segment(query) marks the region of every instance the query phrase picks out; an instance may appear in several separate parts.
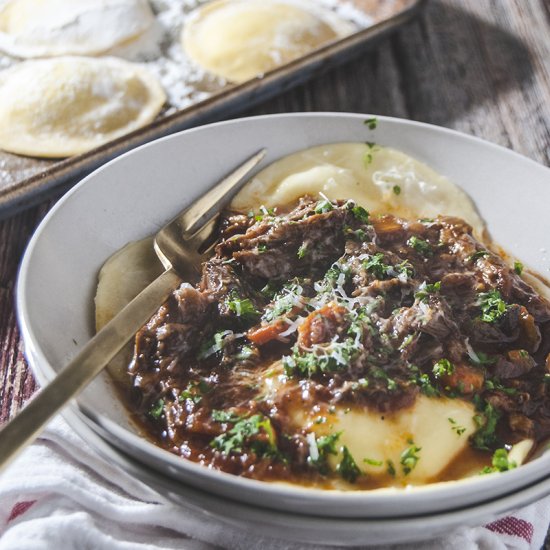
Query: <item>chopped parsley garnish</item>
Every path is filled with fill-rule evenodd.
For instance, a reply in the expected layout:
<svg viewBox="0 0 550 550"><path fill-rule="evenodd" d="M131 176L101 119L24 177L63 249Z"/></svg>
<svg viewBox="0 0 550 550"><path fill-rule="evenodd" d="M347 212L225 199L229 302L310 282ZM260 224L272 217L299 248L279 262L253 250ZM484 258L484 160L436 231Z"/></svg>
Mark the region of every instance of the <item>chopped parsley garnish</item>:
<svg viewBox="0 0 550 550"><path fill-rule="evenodd" d="M196 404L200 403L204 394L208 393L211 389L209 385L203 380L198 381L193 381L189 382L185 390L180 393L179 400L181 402L187 400L189 400Z"/></svg>
<svg viewBox="0 0 550 550"><path fill-rule="evenodd" d="M518 390L516 388L512 388L504 386L501 383L494 379L485 379L484 383L484 387L489 390L495 390L500 391L508 395L513 395L517 394Z"/></svg>
<svg viewBox="0 0 550 550"><path fill-rule="evenodd" d="M377 253L363 261L363 266L367 272L372 273L376 279L383 279L387 277L408 278L414 276L414 270L411 264L406 260L394 266L384 262L384 253Z"/></svg>
<svg viewBox="0 0 550 550"><path fill-rule="evenodd" d="M263 243L259 243L257 247L259 253L263 253L267 251L268 247L267 244Z"/></svg>
<svg viewBox="0 0 550 550"><path fill-rule="evenodd" d="M217 353L223 349L224 345L224 340L226 336L234 334L229 330L224 330L216 333L202 344L196 357L200 360L205 359Z"/></svg>
<svg viewBox="0 0 550 550"><path fill-rule="evenodd" d="M388 374L381 368L376 368L372 370L372 376L377 379L381 379L386 381L387 389L394 392L398 387L396 382L394 379L390 378Z"/></svg>
<svg viewBox="0 0 550 550"><path fill-rule="evenodd" d="M369 213L366 209L361 206L352 206L351 211L354 217L359 221L365 224L369 224Z"/></svg>
<svg viewBox="0 0 550 550"><path fill-rule="evenodd" d="M363 461L365 463L372 466L381 466L383 465L383 461L368 458L364 458Z"/></svg>
<svg viewBox="0 0 550 550"><path fill-rule="evenodd" d="M429 256L433 255L433 250L431 245L426 241L415 236L411 236L407 241L407 245L414 249L418 253L425 256Z"/></svg>
<svg viewBox="0 0 550 550"><path fill-rule="evenodd" d="M329 199L325 199L321 201L319 201L314 210L315 214L320 214L328 212L333 210L334 208L332 204Z"/></svg>
<svg viewBox="0 0 550 550"><path fill-rule="evenodd" d="M300 259L304 258L308 250L308 243L304 242L299 248L297 252L297 255L299 259Z"/></svg>
<svg viewBox="0 0 550 550"><path fill-rule="evenodd" d="M524 267L524 266L521 262L517 261L515 261L514 264L514 270L517 275L521 275L523 271Z"/></svg>
<svg viewBox="0 0 550 550"><path fill-rule="evenodd" d="M266 217L274 217L275 215L275 208L266 208L263 204L260 208L260 213L256 214L252 211L249 212L248 215L249 218L254 218L255 221L261 221Z"/></svg>
<svg viewBox="0 0 550 550"><path fill-rule="evenodd" d="M401 453L400 458L400 463L402 466L403 472L406 476L414 469L420 459L419 455L417 454L421 451L421 447L417 447L411 440L410 442L409 442L411 446L406 449Z"/></svg>
<svg viewBox="0 0 550 550"><path fill-rule="evenodd" d="M475 415L473 419L478 428L471 438L471 443L474 448L482 450L488 450L494 447L498 440L495 432L500 415L500 412L493 407L490 403L485 403L485 405L482 409L480 414Z"/></svg>
<svg viewBox="0 0 550 550"><path fill-rule="evenodd" d="M469 358L474 364L483 366L484 365L490 365L495 363L497 359L496 357L492 357L485 353L480 351L474 351L473 349L468 351Z"/></svg>
<svg viewBox="0 0 550 550"><path fill-rule="evenodd" d="M155 419L159 419L162 415L164 411L164 403L165 405L164 399L159 399L151 408L148 415Z"/></svg>
<svg viewBox="0 0 550 550"><path fill-rule="evenodd" d="M256 309L252 301L248 298L240 298L235 290L232 290L229 295L229 300L227 301L227 305L230 311L234 313L238 317L240 317L246 320L256 317L260 314Z"/></svg>
<svg viewBox="0 0 550 550"><path fill-rule="evenodd" d="M234 423L241 419L241 416L237 414L230 411L218 410L213 410L211 414L212 419L217 422L224 423Z"/></svg>
<svg viewBox="0 0 550 550"><path fill-rule="evenodd" d="M360 352L362 347L360 343L356 343L354 339L347 338L343 341L337 341L324 345L317 344L312 347L315 351L304 353L295 347L292 356L283 356L283 364L286 376L297 376L303 378L309 378L316 374L333 372L347 368L354 357Z"/></svg>
<svg viewBox="0 0 550 550"><path fill-rule="evenodd" d="M478 294L478 304L482 313L480 317L482 321L489 323L493 323L502 317L506 311L508 307L498 290L493 290L488 292Z"/></svg>
<svg viewBox="0 0 550 550"><path fill-rule="evenodd" d="M367 167L372 163L373 159L373 154L370 152L368 152L364 154L363 159L364 166Z"/></svg>
<svg viewBox="0 0 550 550"><path fill-rule="evenodd" d="M346 232L346 234L350 235L358 240L362 242L365 242L369 240L369 236L366 231L360 228L356 230L348 229Z"/></svg>
<svg viewBox="0 0 550 550"><path fill-rule="evenodd" d="M386 462L387 468L387 472L391 477L395 477L396 476L396 472L394 464L392 460L387 460Z"/></svg>
<svg viewBox="0 0 550 550"><path fill-rule="evenodd" d="M466 430L466 428L462 426L458 425L457 421L449 416L448 421L449 421L451 425L451 429L456 432L458 436L460 436L464 434Z"/></svg>
<svg viewBox="0 0 550 550"><path fill-rule="evenodd" d="M502 472L511 470L517 468L517 463L509 459L508 451L504 448L496 449L492 457L492 467L486 466L479 474L485 474L497 472Z"/></svg>
<svg viewBox="0 0 550 550"><path fill-rule="evenodd" d="M489 252L485 250L479 250L475 252L468 257L467 260L472 261L474 261L480 258L485 257L489 255Z"/></svg>
<svg viewBox="0 0 550 550"><path fill-rule="evenodd" d="M398 185L394 185L392 189L393 193L398 196L399 195L401 194L401 187Z"/></svg>
<svg viewBox="0 0 550 550"><path fill-rule="evenodd" d="M444 358L445 359L441 359L434 364L432 371L436 379L446 375L451 375L454 371L454 366L449 360Z"/></svg>
<svg viewBox="0 0 550 550"><path fill-rule="evenodd" d="M373 118L366 119L364 122L365 125L371 130L373 130L377 128L378 120L376 117L371 117Z"/></svg>
<svg viewBox="0 0 550 550"><path fill-rule="evenodd" d="M438 281L432 284L428 284L425 280L419 287L417 292L414 294L414 298L422 302L426 302L430 295L440 291L441 287L441 283L442 282Z"/></svg>
<svg viewBox="0 0 550 550"><path fill-rule="evenodd" d="M339 336L340 340L334 339L329 342L321 344L313 344L305 354L297 344L293 347L291 356L283 356L282 360L286 376L297 376L301 378L309 378L317 374L340 371L350 366L352 360L364 349L362 344L364 313L356 313L356 318L352 321L346 333Z"/></svg>
<svg viewBox="0 0 550 550"><path fill-rule="evenodd" d="M224 416L222 411L213 411L212 416L213 420L220 422L225 422L234 423L233 427L224 433L220 434L211 441L210 445L221 452L226 455L233 453L242 453L246 446L259 456L264 457L276 457L280 455L276 443L275 434L270 419L260 414L258 414L248 417L243 417L229 413L229 416Z"/></svg>
<svg viewBox="0 0 550 550"><path fill-rule="evenodd" d="M316 438L313 433L308 434L307 438L306 438L309 444L309 452L308 463L315 467L322 475L326 475L331 471L328 462L328 455L337 455L338 451L336 445L342 433L341 431L336 433Z"/></svg>
<svg viewBox="0 0 550 550"><path fill-rule="evenodd" d="M342 458L336 469L343 479L351 483L354 483L358 477L362 474L349 450L346 446L342 446Z"/></svg>
<svg viewBox="0 0 550 550"><path fill-rule="evenodd" d="M269 322L273 321L285 314L291 311L294 307L299 306L302 302L303 287L295 280L284 285L282 289L273 296L272 303L268 305L262 317L262 320Z"/></svg>
<svg viewBox="0 0 550 550"><path fill-rule="evenodd" d="M424 373L419 375L414 381L419 386L422 393L428 397L436 397L440 395L438 388L434 387L428 375Z"/></svg>
<svg viewBox="0 0 550 550"><path fill-rule="evenodd" d="M377 279L383 279L391 270L391 266L385 263L384 262L384 254L378 253L363 261L363 266L366 271L373 274Z"/></svg>

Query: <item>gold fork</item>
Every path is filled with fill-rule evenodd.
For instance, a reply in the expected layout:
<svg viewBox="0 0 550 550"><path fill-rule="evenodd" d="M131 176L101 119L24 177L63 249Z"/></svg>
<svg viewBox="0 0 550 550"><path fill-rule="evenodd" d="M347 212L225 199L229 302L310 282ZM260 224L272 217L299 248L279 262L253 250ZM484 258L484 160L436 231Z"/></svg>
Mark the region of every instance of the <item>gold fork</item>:
<svg viewBox="0 0 550 550"><path fill-rule="evenodd" d="M179 214L156 234L154 246L157 254L165 267L165 271L121 310L113 319L106 324L58 374L18 415L0 430L0 469L6 466L22 448L35 439L46 423L71 399L93 380L135 334L152 316L183 280L190 278L214 246L212 235L220 212L242 186L247 175L267 154L264 148L243 163L194 203Z"/></svg>

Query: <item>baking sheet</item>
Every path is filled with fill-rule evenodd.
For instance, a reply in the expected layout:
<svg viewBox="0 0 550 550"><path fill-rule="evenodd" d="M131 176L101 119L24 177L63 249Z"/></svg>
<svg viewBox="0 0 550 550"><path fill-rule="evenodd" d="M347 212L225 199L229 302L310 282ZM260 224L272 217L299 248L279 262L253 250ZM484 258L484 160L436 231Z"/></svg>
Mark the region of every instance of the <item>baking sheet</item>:
<svg viewBox="0 0 550 550"><path fill-rule="evenodd" d="M86 153L62 160L35 159L0 151L0 216L5 217L68 188L84 175L114 157L143 143L180 130L226 117L311 78L331 67L357 55L377 39L414 16L424 3L424 0L317 0L322 4L354 24L357 30L344 38L313 51L309 54L258 77L238 85L228 83L196 68L185 56L179 42L179 35L186 16L198 5L205 3L197 0L150 0L158 22L155 32L159 32L152 48L114 52L122 57L146 66L160 78L168 94L168 105L154 122L132 133ZM5 68L19 61L0 53L0 66Z"/></svg>

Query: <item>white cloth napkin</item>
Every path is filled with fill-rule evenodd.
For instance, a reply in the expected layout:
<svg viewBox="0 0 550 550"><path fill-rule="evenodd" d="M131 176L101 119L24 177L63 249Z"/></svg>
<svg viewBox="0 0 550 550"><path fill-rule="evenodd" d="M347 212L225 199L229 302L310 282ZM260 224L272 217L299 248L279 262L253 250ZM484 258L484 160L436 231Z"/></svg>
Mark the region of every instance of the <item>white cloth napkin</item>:
<svg viewBox="0 0 550 550"><path fill-rule="evenodd" d="M204 550L218 547L231 549L294 550L314 547L267 538L261 538L210 519L172 503L116 466L106 462L70 429L60 417L51 423L38 441L26 450L0 477L0 550L42 550L51 549L76 550L179 549ZM485 550L538 550L542 547L550 520L550 497L508 515L484 527L462 528L444 538L414 545L416 550L472 550L481 548ZM392 545L385 549L403 550L411 545Z"/></svg>

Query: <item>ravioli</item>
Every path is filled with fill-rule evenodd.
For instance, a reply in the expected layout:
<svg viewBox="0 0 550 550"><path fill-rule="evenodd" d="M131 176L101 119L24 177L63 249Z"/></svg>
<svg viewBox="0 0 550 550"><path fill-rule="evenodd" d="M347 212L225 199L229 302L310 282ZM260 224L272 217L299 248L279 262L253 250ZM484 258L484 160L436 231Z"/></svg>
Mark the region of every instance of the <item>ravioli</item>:
<svg viewBox="0 0 550 550"><path fill-rule="evenodd" d="M0 49L11 55L24 58L47 57L65 55L98 55L135 39L147 30L154 23L154 16L147 0L7 0L0 9Z"/></svg>
<svg viewBox="0 0 550 550"><path fill-rule="evenodd" d="M322 9L311 2L301 2L253 0L215 0L204 5L191 16L183 28L182 37L183 48L191 59L210 72L232 82L243 82L308 53L312 50L354 31L352 24L339 20L335 14Z"/></svg>
<svg viewBox="0 0 550 550"><path fill-rule="evenodd" d="M267 167L255 176L232 201L232 208L239 211L248 211L263 203L268 208L292 203L304 195L319 196L320 192L330 199L349 198L374 213L390 213L407 218L421 217L430 218L442 213L460 217L469 223L478 237L483 237L484 225L472 201L458 186L423 163L397 150L370 143L336 143L317 146L289 155Z"/></svg>
<svg viewBox="0 0 550 550"><path fill-rule="evenodd" d="M61 57L49 59L26 61L7 70L0 74L0 148L10 152L29 156L57 158L80 154L139 128L153 120L160 111L166 100L166 95L156 78L145 69L125 61L114 58Z"/></svg>

